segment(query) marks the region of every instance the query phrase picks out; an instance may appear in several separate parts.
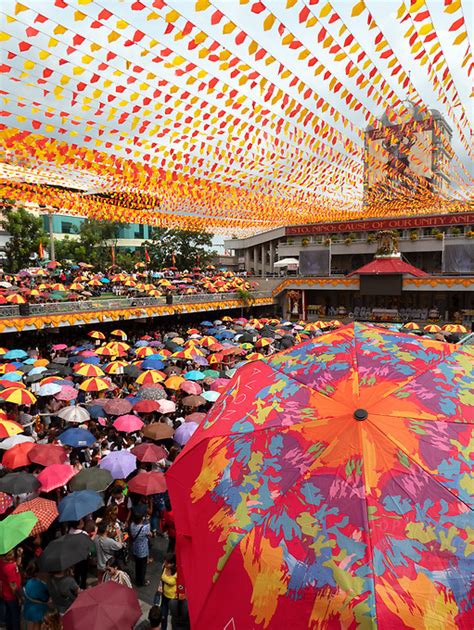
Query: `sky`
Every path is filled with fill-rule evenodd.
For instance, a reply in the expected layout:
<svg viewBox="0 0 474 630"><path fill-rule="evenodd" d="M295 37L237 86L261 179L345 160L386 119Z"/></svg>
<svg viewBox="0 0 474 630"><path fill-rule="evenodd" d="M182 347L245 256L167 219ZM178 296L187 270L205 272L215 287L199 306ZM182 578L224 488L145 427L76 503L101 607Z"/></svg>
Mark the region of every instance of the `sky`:
<svg viewBox="0 0 474 630"><path fill-rule="evenodd" d="M3 0L0 6L0 24L13 37L0 43L2 57L13 69L1 82L2 91L9 93L6 108L14 114L25 115L25 109L14 105L18 99L31 109L31 101L41 102L42 106L33 116L45 120L44 111L48 106L55 109L50 123L67 126L73 131L85 129L90 113L83 110L80 100L74 104L69 103L69 83L63 84L63 94L60 99L51 94L46 95L36 81L45 65L56 71L46 84L49 90L58 85L61 75L71 74L71 65L82 65L84 54L90 53L88 44L93 41L104 48L93 53L94 59L89 68L100 73L100 81L94 85L83 75L88 88L82 93L96 100L94 90L108 81L114 82L113 68L128 72L134 64L150 69L164 79L187 90L186 75L177 76L177 65L166 58L158 63L150 63L150 56L142 57L143 51L153 39L160 44L152 49L158 52L167 45L208 76L216 76L251 102L262 105L278 115L280 107L264 100L265 91L260 82L261 77L281 88L324 121L332 125L358 146L362 144L360 130L366 127L364 110L377 117L383 115L383 106L377 106L346 74L345 63L336 63L328 50L316 42L321 26L340 44L351 32L369 57L375 61L384 78L401 100L415 97L410 90L403 90L391 76L386 62L379 60L373 31L367 29L364 14L355 18L350 15L356 2L347 0L330 2L340 19L330 23L330 15L320 17L327 0L268 0L262 3L309 50L329 69L334 77L352 90L364 106L359 112L351 111L333 90L321 74L315 78L311 69L299 57L302 48L294 50L282 45L281 37L275 27L268 31L263 29L263 19L268 13L256 14L250 11L253 1L213 0L206 11L196 11L195 0L167 0L165 9L155 9L153 0L140 0L145 11L131 11L132 0L93 0L22 0L28 10L19 12L14 23L6 18L15 15L16 1ZM444 0L425 0L454 84L447 94L454 111L465 110L472 129L474 121L469 79L466 68L461 67L463 56L472 41L474 0L462 0L462 9L469 38L460 46L452 46L455 34L447 29L458 14L449 15L443 12ZM295 167L294 156L303 153L314 179L308 184L314 195L343 200L361 194L361 180L355 185L350 163L342 167L343 179L333 186L326 182L321 186L317 171L331 162L331 157L321 157L301 148L301 140L306 132L303 125L295 124L285 136L285 150L280 150L274 164L265 170L269 188L293 175ZM367 0L366 4L403 67L410 73L410 81L427 106L437 108L449 120L450 114L429 80L426 70L415 61L405 34L410 22L402 24L395 18L403 0ZM169 24L164 17L174 9L181 14L174 27L180 27L189 20L260 74L257 86L248 81L243 85L227 71L218 70L216 63L200 55L200 46L189 49L190 37L176 38L176 29L167 35ZM261 162L277 146L276 137L267 127L256 138L248 152L248 160L241 169L243 185L252 181L256 171L250 166L250 157ZM289 78L283 80L278 73L281 64L342 114L338 121L327 111L323 113L314 98L305 98ZM463 166L459 172L462 182L472 185L472 159L460 142L458 130L454 127L453 147ZM237 45L234 36L240 28L278 61L270 65L249 52L247 45ZM139 44L124 48L121 39L112 45L108 42L109 26L122 35L132 36L137 28L147 35ZM53 35L59 42L53 49L47 47L53 27L33 21L38 12L69 29L66 33ZM166 135L153 139L159 143L162 156L173 147L176 151L185 150L188 137L173 139ZM223 136L198 130L200 139L211 147L211 159L202 167L205 174L212 164L212 149L222 145ZM300 12L307 7L319 18L316 28L305 28L299 21ZM88 26L104 8L115 13L102 28L91 30ZM119 53L111 70L98 70L98 64L106 59L107 49ZM70 52L71 33L81 33L88 39L76 52ZM59 114L62 107L82 121L79 127L61 121ZM110 127L117 119L110 119L110 107L93 119ZM231 35L222 35L222 26L228 19L238 27ZM120 123L120 128L131 134L137 133L130 117ZM24 30L33 23L41 32L28 39ZM18 54L18 43L26 40L34 46L28 51ZM210 17L214 10L220 10L224 17L216 24L211 24ZM38 49L45 49L53 53L46 61L38 61ZM14 121L20 128L31 129L31 113L25 122ZM78 9L88 17L75 22L74 14ZM25 73L24 64L29 58L36 65ZM117 19L126 20L127 26L120 29L116 26ZM460 106L453 103L454 89L460 97ZM340 35L341 22L350 28L344 35ZM97 138L96 129L87 127L87 134ZM152 20L145 19L153 10L159 17ZM351 122L346 127L341 123L344 115ZM66 64L56 64L59 58L66 59ZM181 105L170 116L177 116ZM344 147L338 144L336 148L343 153ZM17 56L8 58L13 50Z"/></svg>

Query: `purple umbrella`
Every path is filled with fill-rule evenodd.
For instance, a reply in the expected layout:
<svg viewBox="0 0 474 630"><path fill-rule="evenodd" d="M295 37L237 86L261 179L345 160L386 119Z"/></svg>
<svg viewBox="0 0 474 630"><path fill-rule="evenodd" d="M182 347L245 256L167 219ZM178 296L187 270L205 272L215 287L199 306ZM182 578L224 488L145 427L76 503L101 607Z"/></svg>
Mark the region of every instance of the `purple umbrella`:
<svg viewBox="0 0 474 630"><path fill-rule="evenodd" d="M194 422L185 422L175 430L174 439L179 445L184 446L189 440L198 427L198 423Z"/></svg>
<svg viewBox="0 0 474 630"><path fill-rule="evenodd" d="M128 413L132 410L132 404L128 400L122 399L110 399L105 402L103 406L106 413L110 415L119 416L124 415Z"/></svg>
<svg viewBox="0 0 474 630"><path fill-rule="evenodd" d="M205 357L201 356L198 356L194 357L193 361L196 365L203 366L208 366L209 364L208 360Z"/></svg>
<svg viewBox="0 0 474 630"><path fill-rule="evenodd" d="M69 385L61 385L61 391L56 394L55 396L56 400L67 401L75 400L79 394L78 390L73 387Z"/></svg>
<svg viewBox="0 0 474 630"><path fill-rule="evenodd" d="M128 451L124 450L119 451L114 451L102 459L99 465L101 469L105 469L109 471L114 479L124 479L130 475L137 468L136 461L136 457Z"/></svg>

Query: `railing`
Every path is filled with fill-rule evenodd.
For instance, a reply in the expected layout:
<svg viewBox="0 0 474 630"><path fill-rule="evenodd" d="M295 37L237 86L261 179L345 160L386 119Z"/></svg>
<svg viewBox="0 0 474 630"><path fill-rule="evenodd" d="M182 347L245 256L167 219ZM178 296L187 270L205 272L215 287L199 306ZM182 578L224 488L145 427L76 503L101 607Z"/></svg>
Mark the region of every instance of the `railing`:
<svg viewBox="0 0 474 630"><path fill-rule="evenodd" d="M97 300L87 300L76 302L56 302L37 304L30 304L24 309L16 305L0 306L0 319L17 317L86 312L147 307L152 306L161 306L166 305L166 297L153 298L148 296L143 298L124 298ZM188 304L204 302L221 302L240 299L238 293L221 293L215 294L201 293L186 295L173 295L173 301L171 305ZM251 294L253 298L272 297L271 291L258 291Z"/></svg>
<svg viewBox="0 0 474 630"><path fill-rule="evenodd" d="M326 240L331 239L331 244L334 245L345 244L345 240L343 237L335 238L328 235L322 238L316 239L309 237L307 237L309 241L305 247L317 245L325 245ZM281 241L278 243L278 247L297 247L302 246L302 239L296 239L292 241ZM376 245L377 241L368 242L367 237L363 238L351 238L351 244L358 244L362 243L370 245ZM434 240L432 239L438 240L435 235L418 235L416 241ZM456 235L450 234L444 234L444 239L463 239L467 238L465 234ZM404 242L409 241L413 242L410 236L399 236L398 241Z"/></svg>

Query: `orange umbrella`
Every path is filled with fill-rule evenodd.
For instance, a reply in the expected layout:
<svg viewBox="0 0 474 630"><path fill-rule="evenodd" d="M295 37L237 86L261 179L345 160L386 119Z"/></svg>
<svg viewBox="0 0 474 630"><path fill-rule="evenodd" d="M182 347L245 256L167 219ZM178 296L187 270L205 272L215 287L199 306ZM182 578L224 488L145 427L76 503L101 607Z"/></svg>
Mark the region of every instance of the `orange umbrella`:
<svg viewBox="0 0 474 630"><path fill-rule="evenodd" d="M26 389L19 388L13 387L8 387L0 393L0 397L4 399L7 402L18 405L22 405L29 406L35 403L37 399L36 398L33 393Z"/></svg>
<svg viewBox="0 0 474 630"><path fill-rule="evenodd" d="M403 328L407 329L408 330L419 330L420 328L420 326L415 322L408 322L404 324L403 323Z"/></svg>
<svg viewBox="0 0 474 630"><path fill-rule="evenodd" d="M431 333L436 333L441 331L441 327L439 325L433 324L429 324L424 327L424 331Z"/></svg>
<svg viewBox="0 0 474 630"><path fill-rule="evenodd" d="M177 375L171 376L164 382L165 387L172 390L177 390L181 387L180 386L185 380L183 377Z"/></svg>
<svg viewBox="0 0 474 630"><path fill-rule="evenodd" d="M2 461L2 465L7 468L14 469L30 465L30 461L28 454L35 445L35 443L29 442L23 442L13 446L5 452Z"/></svg>
<svg viewBox="0 0 474 630"><path fill-rule="evenodd" d="M6 297L6 301L11 304L25 304L26 302L25 298L24 298L19 294L11 294Z"/></svg>
<svg viewBox="0 0 474 630"><path fill-rule="evenodd" d="M105 336L101 331L93 330L88 333L88 336L94 339L105 340L106 337Z"/></svg>
<svg viewBox="0 0 474 630"><path fill-rule="evenodd" d="M58 515L57 505L54 501L42 498L35 498L19 505L13 512L15 514L30 511L34 513L38 520L31 532L29 536L35 536L43 532L47 531Z"/></svg>
<svg viewBox="0 0 474 630"><path fill-rule="evenodd" d="M104 376L104 372L99 366L92 364L85 363L81 363L75 367L75 374L86 377L97 377Z"/></svg>

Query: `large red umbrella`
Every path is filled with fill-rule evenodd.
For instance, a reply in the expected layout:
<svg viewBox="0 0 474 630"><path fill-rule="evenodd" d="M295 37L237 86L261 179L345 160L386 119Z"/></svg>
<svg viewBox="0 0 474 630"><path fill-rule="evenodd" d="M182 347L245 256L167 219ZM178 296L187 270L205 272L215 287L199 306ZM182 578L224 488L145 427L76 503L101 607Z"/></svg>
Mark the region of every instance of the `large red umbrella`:
<svg viewBox="0 0 474 630"><path fill-rule="evenodd" d="M144 422L137 416L132 414L125 414L125 415L117 417L113 424L113 426L116 430L121 432L128 433L134 432L140 430L144 426Z"/></svg>
<svg viewBox="0 0 474 630"><path fill-rule="evenodd" d="M36 535L46 531L58 516L58 510L55 502L44 498L35 498L19 505L13 512L14 514L28 511L32 511L38 519L36 524L31 532L30 536L36 536Z"/></svg>
<svg viewBox="0 0 474 630"><path fill-rule="evenodd" d="M192 627L268 629L307 628L324 630L365 628L402 629L437 628L472 628L472 562L469 557L472 487L469 453L472 448L474 350L364 324L354 324L310 340L281 353L242 366L166 475L177 533L177 548L182 562Z"/></svg>
<svg viewBox="0 0 474 630"><path fill-rule="evenodd" d="M35 447L35 444L30 442L22 442L7 450L4 455L2 461L3 466L7 468L14 469L30 465L30 460L28 456L29 452Z"/></svg>
<svg viewBox="0 0 474 630"><path fill-rule="evenodd" d="M122 399L111 399L106 401L103 406L106 413L110 415L118 416L126 414L130 412L132 408L132 404L128 400Z"/></svg>
<svg viewBox="0 0 474 630"><path fill-rule="evenodd" d="M151 463L155 463L161 460L166 458L167 454L166 450L162 447L151 443L143 443L131 449L131 452L136 456L139 461Z"/></svg>
<svg viewBox="0 0 474 630"><path fill-rule="evenodd" d="M165 492L166 490L166 483L164 474L157 472L140 472L128 482L128 487L129 491L137 494L146 495L150 495Z"/></svg>
<svg viewBox="0 0 474 630"><path fill-rule="evenodd" d="M139 413L150 413L155 412L159 410L159 403L154 400L140 400L133 405L133 410Z"/></svg>
<svg viewBox="0 0 474 630"><path fill-rule="evenodd" d="M46 466L53 464L62 464L67 460L67 456L66 452L62 446L51 444L36 444L28 454L28 456L31 462Z"/></svg>
<svg viewBox="0 0 474 630"><path fill-rule="evenodd" d="M115 582L109 581L81 592L62 619L63 625L63 630L131 630L139 619L141 615L141 610L137 595L133 589Z"/></svg>
<svg viewBox="0 0 474 630"><path fill-rule="evenodd" d="M49 492L57 488L64 486L73 478L76 473L75 469L70 464L52 464L44 469L38 474L37 478L41 485L40 492Z"/></svg>

